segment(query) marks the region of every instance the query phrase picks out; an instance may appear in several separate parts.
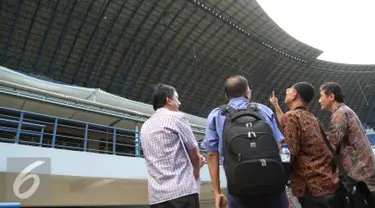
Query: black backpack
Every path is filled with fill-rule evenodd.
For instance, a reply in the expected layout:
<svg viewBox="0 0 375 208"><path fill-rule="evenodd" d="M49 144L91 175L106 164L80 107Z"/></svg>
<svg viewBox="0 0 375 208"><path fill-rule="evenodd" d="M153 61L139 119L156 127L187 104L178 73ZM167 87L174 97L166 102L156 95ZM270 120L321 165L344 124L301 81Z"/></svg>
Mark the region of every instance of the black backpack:
<svg viewBox="0 0 375 208"><path fill-rule="evenodd" d="M223 145L224 169L226 174L228 191L231 195L242 197L251 196L263 196L280 194L285 189L288 177L280 157L277 143L273 135L273 131L266 121L262 118L258 112L258 107L256 103L250 103L246 109L240 109L236 110L228 105L221 106L222 114L226 116L223 131Z"/></svg>

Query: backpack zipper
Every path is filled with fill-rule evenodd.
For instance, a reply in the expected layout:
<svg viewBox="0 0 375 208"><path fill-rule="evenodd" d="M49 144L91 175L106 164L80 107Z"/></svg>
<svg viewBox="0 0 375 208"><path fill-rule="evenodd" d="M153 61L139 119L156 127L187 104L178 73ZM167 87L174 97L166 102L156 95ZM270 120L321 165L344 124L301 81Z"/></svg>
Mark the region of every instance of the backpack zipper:
<svg viewBox="0 0 375 208"><path fill-rule="evenodd" d="M242 161L242 157L248 155L253 155L258 153L251 153L243 154L239 153L238 152L237 157L238 162L241 162ZM275 156L279 154L278 152L270 151L267 152L262 154L265 156Z"/></svg>

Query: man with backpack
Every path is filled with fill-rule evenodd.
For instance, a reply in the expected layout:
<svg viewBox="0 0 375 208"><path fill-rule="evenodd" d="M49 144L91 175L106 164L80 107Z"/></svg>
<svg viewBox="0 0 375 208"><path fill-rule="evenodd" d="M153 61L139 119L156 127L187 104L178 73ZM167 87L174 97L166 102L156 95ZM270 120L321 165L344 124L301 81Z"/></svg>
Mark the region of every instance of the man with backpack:
<svg viewBox="0 0 375 208"><path fill-rule="evenodd" d="M234 76L227 79L225 85L225 94L229 100L229 104L214 109L207 118L206 131L205 137L201 145L207 152L208 166L212 182L216 208L226 207L228 203L229 208L246 208L250 207L273 208L288 208L288 200L285 191L285 185L287 181L287 176L280 159L278 146L277 142L281 142L283 137L277 126L275 118L271 109L261 104L249 103L251 96L251 92L246 78L242 76ZM228 202L221 191L219 177L219 160L222 156L224 160L224 168L227 180L228 196Z"/></svg>

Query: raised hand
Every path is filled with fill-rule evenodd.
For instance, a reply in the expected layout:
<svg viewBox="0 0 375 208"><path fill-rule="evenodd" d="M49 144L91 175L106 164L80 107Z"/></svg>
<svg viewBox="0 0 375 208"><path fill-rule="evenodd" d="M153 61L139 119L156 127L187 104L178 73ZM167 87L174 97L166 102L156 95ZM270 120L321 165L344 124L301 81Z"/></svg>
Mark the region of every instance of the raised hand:
<svg viewBox="0 0 375 208"><path fill-rule="evenodd" d="M278 106L278 99L275 95L274 91L272 91L272 94L269 99L270 103L274 106Z"/></svg>

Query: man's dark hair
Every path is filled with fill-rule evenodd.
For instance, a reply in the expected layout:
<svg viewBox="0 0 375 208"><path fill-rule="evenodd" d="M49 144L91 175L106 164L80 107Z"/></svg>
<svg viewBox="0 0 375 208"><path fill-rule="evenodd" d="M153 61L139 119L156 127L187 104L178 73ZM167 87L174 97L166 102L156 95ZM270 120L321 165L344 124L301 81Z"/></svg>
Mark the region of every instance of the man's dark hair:
<svg viewBox="0 0 375 208"><path fill-rule="evenodd" d="M227 79L225 83L225 92L228 98L232 98L241 97L248 89L248 81L245 77L238 75L237 76L233 76Z"/></svg>
<svg viewBox="0 0 375 208"><path fill-rule="evenodd" d="M166 98L172 98L176 89L173 87L169 85L163 84L158 84L155 88L152 99L153 103L153 108L155 111L160 108L164 107L166 103Z"/></svg>
<svg viewBox="0 0 375 208"><path fill-rule="evenodd" d="M312 101L315 95L315 89L313 85L307 82L297 82L299 83L295 83L292 87L293 88L296 90L303 103L307 105L308 104Z"/></svg>
<svg viewBox="0 0 375 208"><path fill-rule="evenodd" d="M321 90L328 96L332 93L334 96L335 101L342 103L344 102L344 96L342 90L342 89L339 83L335 82L327 82L322 85L321 84L320 90Z"/></svg>

